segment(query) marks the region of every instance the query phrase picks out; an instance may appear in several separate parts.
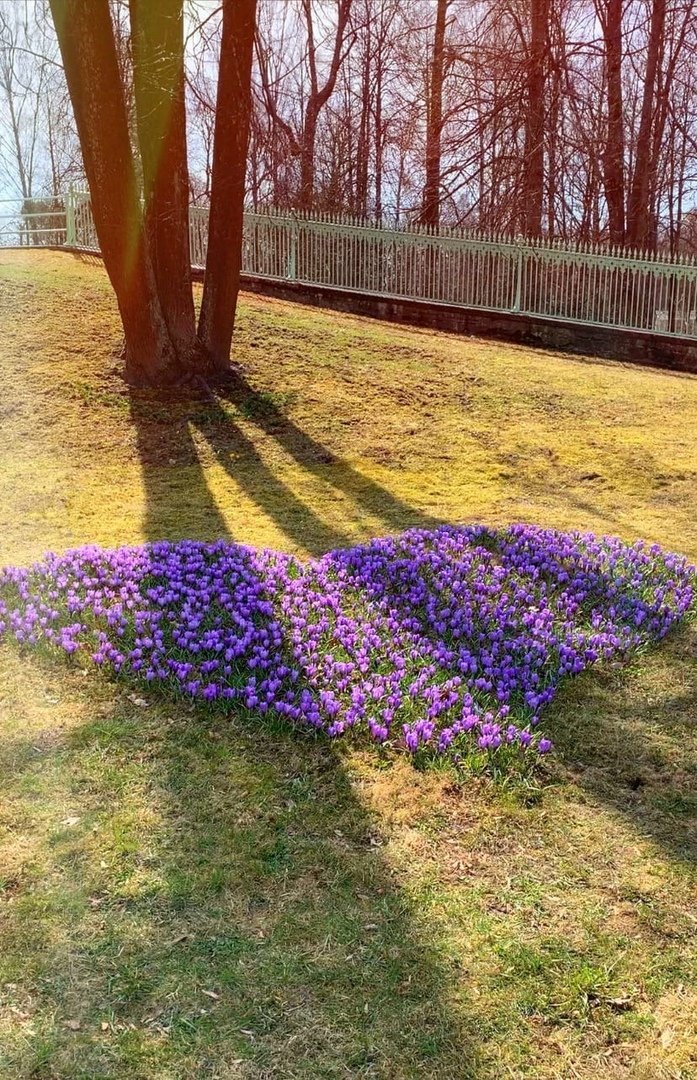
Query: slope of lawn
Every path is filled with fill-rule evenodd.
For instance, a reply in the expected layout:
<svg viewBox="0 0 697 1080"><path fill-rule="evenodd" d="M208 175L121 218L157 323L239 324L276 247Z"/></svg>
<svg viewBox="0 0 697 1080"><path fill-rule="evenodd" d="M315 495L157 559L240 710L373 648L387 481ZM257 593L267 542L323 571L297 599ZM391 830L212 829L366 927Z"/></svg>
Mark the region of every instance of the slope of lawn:
<svg viewBox="0 0 697 1080"><path fill-rule="evenodd" d="M689 625L628 666L604 666L567 683L544 721L557 747L533 782L504 787L435 769L418 772L403 758L315 739L281 725L144 694L71 663L0 651L0 1077L157 1079L375 1077L691 1080L697 1071L697 631ZM419 524L523 521L648 539L697 560L697 379L397 327L248 296L243 297L234 349L245 379L228 399L168 404L128 393L117 377L118 323L100 264L59 253L0 253L0 562L21 564L82 543L113 545L163 538L229 539L306 556Z"/></svg>

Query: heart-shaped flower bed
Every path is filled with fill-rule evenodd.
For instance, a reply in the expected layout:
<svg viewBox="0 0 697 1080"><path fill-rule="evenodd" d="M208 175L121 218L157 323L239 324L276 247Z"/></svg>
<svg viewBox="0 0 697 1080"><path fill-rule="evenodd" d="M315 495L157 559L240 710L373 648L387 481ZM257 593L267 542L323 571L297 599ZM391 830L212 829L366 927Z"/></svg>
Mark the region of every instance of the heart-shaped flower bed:
<svg viewBox="0 0 697 1080"><path fill-rule="evenodd" d="M408 531L303 563L288 555L225 543L163 542L111 551L90 547L47 557L29 569L8 568L0 574L0 631L26 646L51 645L70 654L81 651L130 679L163 685L187 696L263 713L273 712L333 736L364 728L377 743L397 743L413 753L424 750L505 758L548 751L552 744L538 732L541 710L552 700L563 677L661 638L694 605L697 577L684 558L638 543L630 546L617 539L517 525L498 530L477 525Z"/></svg>

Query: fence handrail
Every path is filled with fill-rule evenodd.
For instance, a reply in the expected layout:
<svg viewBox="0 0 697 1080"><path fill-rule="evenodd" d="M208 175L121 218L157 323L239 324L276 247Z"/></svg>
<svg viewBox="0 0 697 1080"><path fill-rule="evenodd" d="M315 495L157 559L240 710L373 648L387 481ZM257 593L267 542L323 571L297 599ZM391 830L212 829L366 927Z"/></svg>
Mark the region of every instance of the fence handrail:
<svg viewBox="0 0 697 1080"><path fill-rule="evenodd" d="M463 241L472 244L542 253L548 256L556 254L563 256L577 255L618 260L648 267L655 264L676 269L693 268L697 271L697 253L676 253L660 249L651 250L599 241L579 241L545 236L527 237L502 230L484 230L473 227L443 225L433 226L412 222L401 224L384 225L349 213L267 207L260 211L247 207L243 215L248 219L268 219L287 224L328 225L341 230L352 230L384 236L429 238L438 243ZM0 213L0 218L43 216L65 213L65 203L71 198L77 201L89 201L89 192L78 190L56 195L42 195L0 199L0 205L10 203L21 207L13 214ZM31 203L53 202L63 200L64 210L23 211L21 205ZM208 214L207 205L191 204L189 213Z"/></svg>
<svg viewBox="0 0 697 1080"><path fill-rule="evenodd" d="M329 225L337 231L410 241L427 241L436 246L444 244L454 246L463 243L486 250L497 250L558 258L592 258L606 261L608 265L634 266L648 270L656 267L678 271L693 271L697 277L697 258L690 254L676 257L668 253L644 251L637 249L569 241L548 242L543 238L515 237L505 233L500 234L451 229L434 231L418 225L410 225L403 228L391 228L342 220L339 215L335 215L336 220L309 213L303 216L281 212L270 213L246 210L244 216L246 221L262 221L269 220L290 226L301 224L325 226ZM194 206L190 209L207 212L207 207Z"/></svg>

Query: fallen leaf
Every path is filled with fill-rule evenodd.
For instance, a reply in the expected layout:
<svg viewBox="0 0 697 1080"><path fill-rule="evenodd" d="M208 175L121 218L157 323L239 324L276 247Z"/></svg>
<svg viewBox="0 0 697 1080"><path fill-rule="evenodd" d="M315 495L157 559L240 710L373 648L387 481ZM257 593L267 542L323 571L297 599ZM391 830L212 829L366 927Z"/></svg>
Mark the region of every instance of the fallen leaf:
<svg viewBox="0 0 697 1080"><path fill-rule="evenodd" d="M145 699L135 694L131 693L127 695L128 700L135 705L139 707L149 707L149 702Z"/></svg>

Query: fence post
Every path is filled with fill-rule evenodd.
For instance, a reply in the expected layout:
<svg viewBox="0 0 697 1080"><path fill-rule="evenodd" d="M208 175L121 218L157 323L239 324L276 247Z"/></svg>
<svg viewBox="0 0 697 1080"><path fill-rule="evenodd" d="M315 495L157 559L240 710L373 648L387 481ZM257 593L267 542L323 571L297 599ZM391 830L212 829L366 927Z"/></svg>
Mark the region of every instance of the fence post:
<svg viewBox="0 0 697 1080"><path fill-rule="evenodd" d="M291 225L290 234L290 243L286 277L291 280L296 280L297 276L297 251L298 231L297 222L295 219Z"/></svg>
<svg viewBox="0 0 697 1080"><path fill-rule="evenodd" d="M512 311L519 312L521 308L522 290L523 264L523 242L521 237L517 237L517 246L518 250L516 274L515 296Z"/></svg>
<svg viewBox="0 0 697 1080"><path fill-rule="evenodd" d="M73 247L77 246L76 218L75 211L75 200L73 186L71 184L64 198L65 211L66 217L66 233L65 246Z"/></svg>

